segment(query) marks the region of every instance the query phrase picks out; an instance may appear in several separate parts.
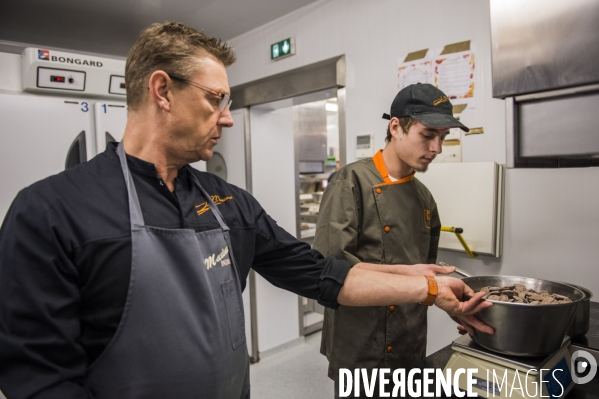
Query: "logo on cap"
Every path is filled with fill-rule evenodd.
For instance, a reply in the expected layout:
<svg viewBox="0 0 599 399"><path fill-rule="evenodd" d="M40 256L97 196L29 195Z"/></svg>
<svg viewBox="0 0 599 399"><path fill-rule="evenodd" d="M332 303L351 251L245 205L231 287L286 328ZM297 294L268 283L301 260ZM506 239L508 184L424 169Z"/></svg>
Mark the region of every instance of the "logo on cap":
<svg viewBox="0 0 599 399"><path fill-rule="evenodd" d="M433 102L433 105L436 106L444 102L449 101L448 97L447 96L443 96Z"/></svg>

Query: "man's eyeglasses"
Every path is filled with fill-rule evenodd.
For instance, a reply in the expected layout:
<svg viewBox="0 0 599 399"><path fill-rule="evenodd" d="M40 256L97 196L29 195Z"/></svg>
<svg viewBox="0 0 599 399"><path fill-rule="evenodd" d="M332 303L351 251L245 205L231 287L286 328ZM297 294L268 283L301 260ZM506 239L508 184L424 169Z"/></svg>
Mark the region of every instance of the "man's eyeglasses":
<svg viewBox="0 0 599 399"><path fill-rule="evenodd" d="M183 82L200 89L205 91L211 94L220 99L220 101L218 104L219 111L223 111L226 107L231 105L232 101L229 95L224 93L219 92L210 88L191 81L182 77L171 74L167 75L173 80Z"/></svg>

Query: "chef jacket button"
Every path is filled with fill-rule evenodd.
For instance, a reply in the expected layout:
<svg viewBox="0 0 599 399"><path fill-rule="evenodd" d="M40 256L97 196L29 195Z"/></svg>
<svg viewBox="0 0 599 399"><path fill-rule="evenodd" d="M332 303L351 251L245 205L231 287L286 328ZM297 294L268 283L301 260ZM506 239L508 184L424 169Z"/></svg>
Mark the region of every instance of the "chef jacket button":
<svg viewBox="0 0 599 399"><path fill-rule="evenodd" d="M394 312L395 308L395 306L391 305L389 308L390 312Z"/></svg>
<svg viewBox="0 0 599 399"><path fill-rule="evenodd" d="M388 233L391 229L389 226L385 226L384 230Z"/></svg>
<svg viewBox="0 0 599 399"><path fill-rule="evenodd" d="M382 190L380 188L376 188L376 193L379 194L380 194Z"/></svg>
<svg viewBox="0 0 599 399"><path fill-rule="evenodd" d="M387 352L392 352L392 346L388 346L387 348Z"/></svg>

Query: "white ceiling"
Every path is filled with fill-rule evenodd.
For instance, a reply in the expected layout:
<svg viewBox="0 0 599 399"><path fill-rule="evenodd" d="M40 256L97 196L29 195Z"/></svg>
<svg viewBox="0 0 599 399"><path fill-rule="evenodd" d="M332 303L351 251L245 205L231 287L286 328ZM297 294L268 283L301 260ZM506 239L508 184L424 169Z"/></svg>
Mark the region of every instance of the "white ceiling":
<svg viewBox="0 0 599 399"><path fill-rule="evenodd" d="M280 17L315 1L309 0L132 0L0 0L0 42L5 44L19 43L85 52L125 57L141 30L151 23L169 20L182 22L209 35L226 40L230 39Z"/></svg>

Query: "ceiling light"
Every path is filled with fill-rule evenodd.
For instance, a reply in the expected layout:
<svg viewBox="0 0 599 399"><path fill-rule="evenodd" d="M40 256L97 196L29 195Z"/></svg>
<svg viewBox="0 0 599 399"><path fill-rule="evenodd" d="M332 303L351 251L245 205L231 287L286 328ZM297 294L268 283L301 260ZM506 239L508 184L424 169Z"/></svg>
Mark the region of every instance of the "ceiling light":
<svg viewBox="0 0 599 399"><path fill-rule="evenodd" d="M338 110L338 105L336 104L327 102L325 106L326 110L329 111L337 112Z"/></svg>

